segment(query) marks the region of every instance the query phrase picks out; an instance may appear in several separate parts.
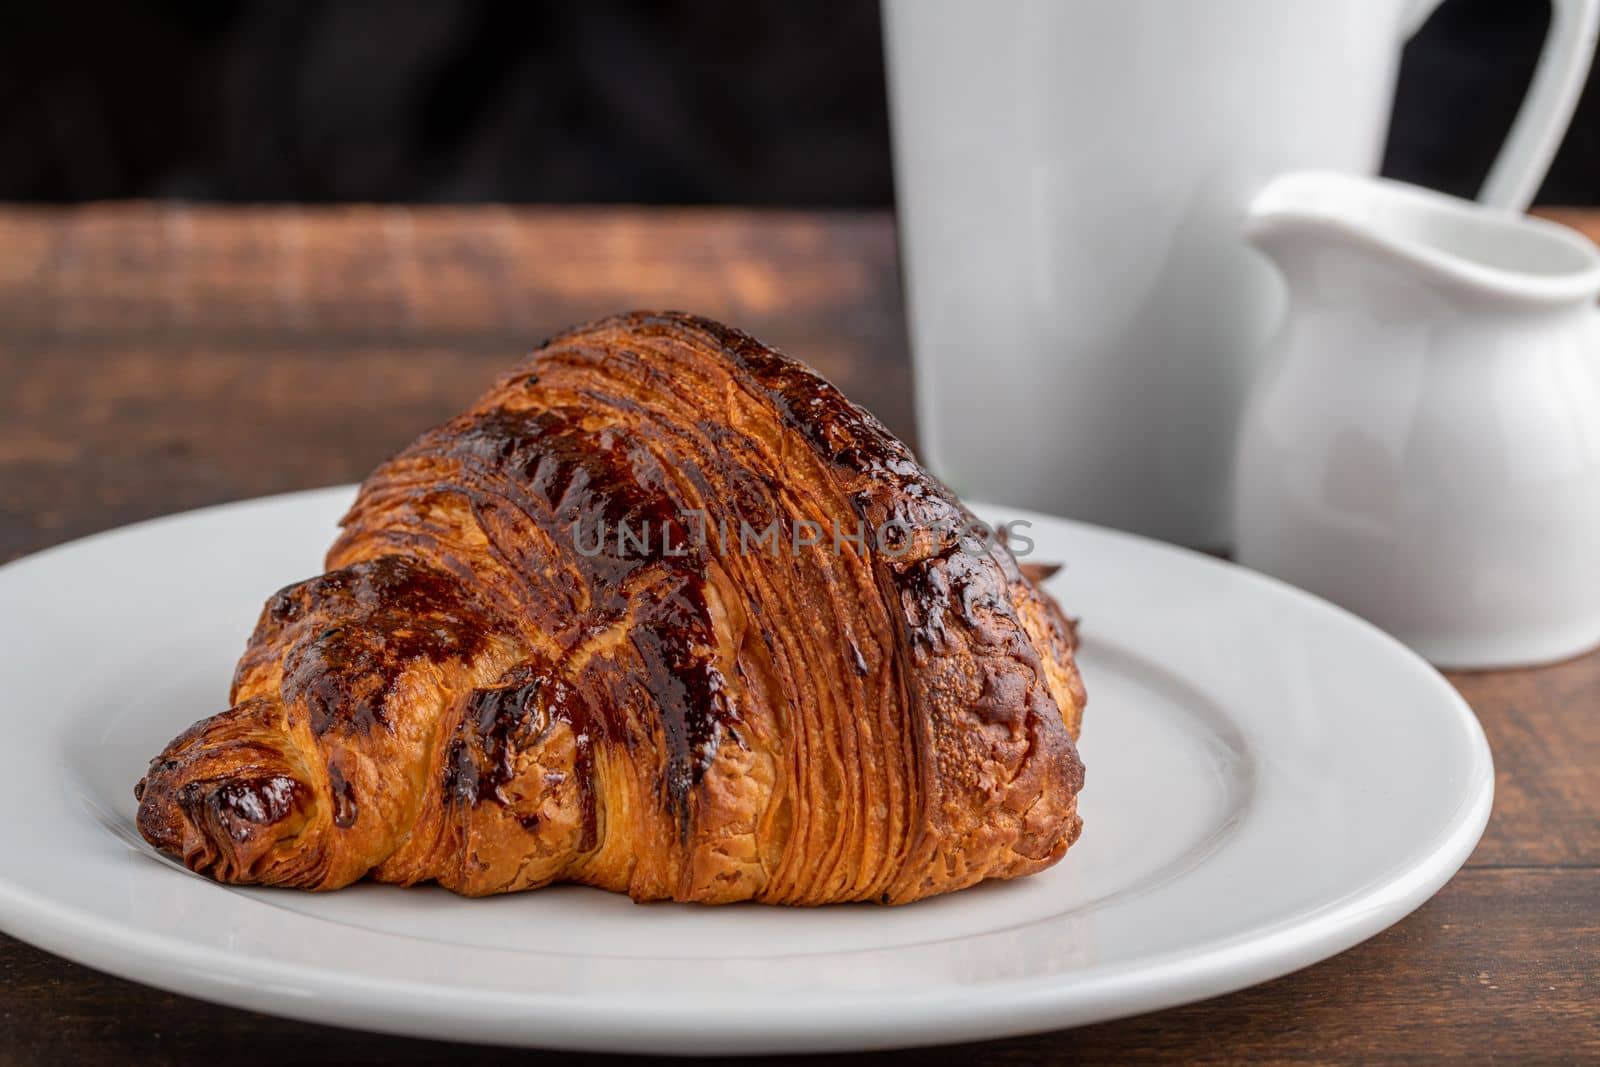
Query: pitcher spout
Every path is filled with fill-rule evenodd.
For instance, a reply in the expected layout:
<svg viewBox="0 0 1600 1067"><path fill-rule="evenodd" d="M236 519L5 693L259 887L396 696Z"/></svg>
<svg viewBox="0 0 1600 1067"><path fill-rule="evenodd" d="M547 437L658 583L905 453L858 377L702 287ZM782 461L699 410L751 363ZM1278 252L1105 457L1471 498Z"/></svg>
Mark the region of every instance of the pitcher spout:
<svg viewBox="0 0 1600 1067"><path fill-rule="evenodd" d="M1348 261L1365 262L1392 278L1397 271L1416 282L1477 303L1555 305L1593 301L1600 292L1600 250L1580 233L1558 224L1496 209L1396 181L1328 172L1295 172L1278 177L1263 188L1246 210L1244 234L1292 278L1296 262L1338 249Z"/></svg>

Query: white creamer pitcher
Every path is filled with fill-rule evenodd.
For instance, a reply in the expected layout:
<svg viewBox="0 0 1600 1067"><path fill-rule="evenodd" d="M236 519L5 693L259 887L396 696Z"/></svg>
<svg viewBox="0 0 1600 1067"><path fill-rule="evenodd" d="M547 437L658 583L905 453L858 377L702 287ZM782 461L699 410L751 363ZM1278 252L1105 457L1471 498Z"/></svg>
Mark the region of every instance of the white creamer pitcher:
<svg viewBox="0 0 1600 1067"><path fill-rule="evenodd" d="M1600 276L1600 249L1573 230L1393 182L1331 174L1286 175L1266 188L1250 208L1246 233L1281 269L1289 290L1288 311L1246 408L1239 441L1235 505L1238 561L1327 597L1382 626L1441 666L1505 667L1557 660L1600 644Z"/></svg>
<svg viewBox="0 0 1600 1067"><path fill-rule="evenodd" d="M1375 174L1384 144L1401 48L1439 0L885 0L884 13L897 191L923 458L959 491L1207 547L1226 546L1229 459L1243 393L1279 308L1271 271L1237 233L1245 203L1275 174L1308 167ZM1592 56L1598 0L1557 0L1543 59L1521 114L1485 189L1487 202L1521 209L1535 190L1565 128Z"/></svg>

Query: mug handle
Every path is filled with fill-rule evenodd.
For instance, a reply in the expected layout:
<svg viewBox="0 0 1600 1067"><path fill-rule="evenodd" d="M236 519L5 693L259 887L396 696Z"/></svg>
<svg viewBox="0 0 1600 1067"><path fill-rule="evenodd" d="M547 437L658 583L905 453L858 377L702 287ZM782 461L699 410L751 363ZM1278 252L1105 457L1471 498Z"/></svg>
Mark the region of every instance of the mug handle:
<svg viewBox="0 0 1600 1067"><path fill-rule="evenodd" d="M1527 92L1510 131L1477 197L1483 204L1520 213L1529 206L1555 156L1586 83L1600 27L1600 0L1551 0L1551 20L1542 51ZM1412 0L1403 26L1407 39L1416 32L1443 0Z"/></svg>

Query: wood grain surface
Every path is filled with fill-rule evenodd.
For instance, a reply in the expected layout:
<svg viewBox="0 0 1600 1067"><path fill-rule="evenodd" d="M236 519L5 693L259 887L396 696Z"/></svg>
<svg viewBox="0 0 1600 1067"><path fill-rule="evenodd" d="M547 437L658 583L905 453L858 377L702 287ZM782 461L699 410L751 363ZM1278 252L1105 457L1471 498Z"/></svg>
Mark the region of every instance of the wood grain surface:
<svg viewBox="0 0 1600 1067"><path fill-rule="evenodd" d="M475 395L495 372L562 326L628 307L675 307L726 319L810 362L903 435L912 437L909 369L892 223L886 215L629 209L196 208L136 205L0 210L0 561L137 519L222 501L351 480ZM1484 724L1497 760L1497 803L1486 836L1462 873L1410 918L1345 954L1269 984L1197 1005L1078 1030L976 1045L860 1058L869 1063L1185 1062L1490 1059L1511 1062L1600 1061L1600 653L1541 670L1453 675ZM98 1063L507 1061L506 1050L431 1044L289 1022L186 999L118 980L0 936L0 1063ZM1600 214L1563 212L1562 219L1600 235ZM541 1062L593 1059L546 1053Z"/></svg>

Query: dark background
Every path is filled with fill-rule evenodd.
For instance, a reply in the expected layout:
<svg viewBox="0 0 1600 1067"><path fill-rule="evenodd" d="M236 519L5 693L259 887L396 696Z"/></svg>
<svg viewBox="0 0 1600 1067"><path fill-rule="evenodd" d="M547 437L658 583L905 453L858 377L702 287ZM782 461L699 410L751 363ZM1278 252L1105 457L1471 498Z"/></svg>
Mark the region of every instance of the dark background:
<svg viewBox="0 0 1600 1067"><path fill-rule="evenodd" d="M138 3L12 1L0 17L0 199L65 202L107 198L166 197L229 201L442 201L718 203L873 207L893 202L879 20L874 0L668 0L656 3L459 0L306 3L295 0L166 0ZM1549 14L1540 0L1450 0L1408 49L1385 171L1394 176L1465 194L1475 191L1519 102ZM1539 200L1549 203L1600 203L1600 80L1595 78Z"/></svg>

